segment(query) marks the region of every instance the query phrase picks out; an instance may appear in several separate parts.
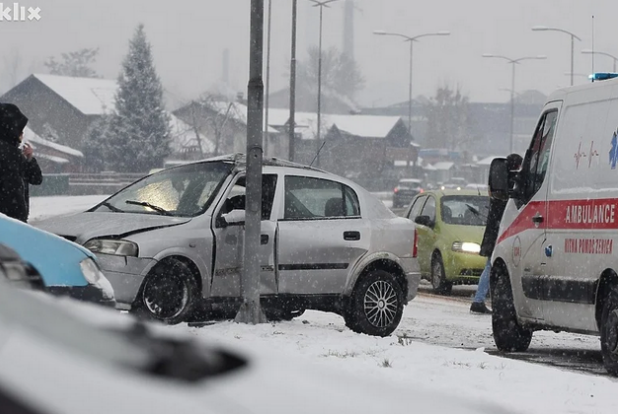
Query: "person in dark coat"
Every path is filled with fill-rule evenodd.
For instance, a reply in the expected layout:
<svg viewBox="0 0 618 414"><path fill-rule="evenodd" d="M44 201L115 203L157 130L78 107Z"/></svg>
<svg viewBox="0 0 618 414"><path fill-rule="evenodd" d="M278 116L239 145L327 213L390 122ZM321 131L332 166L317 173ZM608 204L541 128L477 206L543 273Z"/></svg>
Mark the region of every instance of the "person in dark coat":
<svg viewBox="0 0 618 414"><path fill-rule="evenodd" d="M21 221L27 222L29 211L26 186L31 183L36 184L42 182L42 176L38 164L32 156L32 148L26 147L22 153L20 147L24 129L27 125L28 119L15 104L0 104L0 213Z"/></svg>
<svg viewBox="0 0 618 414"><path fill-rule="evenodd" d="M485 305L485 300L489 291L489 279L491 268L491 263L490 259L496 244L499 233L500 223L507 204L507 200L503 200L493 197L489 191L490 200L489 209L486 226L483 239L481 246L480 255L488 258L484 269L480 277L476 293L470 308L470 311L474 313L491 313L491 310ZM507 167L509 171L509 184L511 188L513 187L516 173L521 167L522 161L522 157L517 154L512 154L507 157Z"/></svg>

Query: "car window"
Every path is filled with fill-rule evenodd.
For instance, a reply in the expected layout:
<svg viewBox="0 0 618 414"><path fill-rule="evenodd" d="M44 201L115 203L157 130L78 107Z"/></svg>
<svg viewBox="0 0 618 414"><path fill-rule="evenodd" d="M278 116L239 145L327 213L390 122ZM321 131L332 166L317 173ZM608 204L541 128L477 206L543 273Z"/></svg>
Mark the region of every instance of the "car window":
<svg viewBox="0 0 618 414"><path fill-rule="evenodd" d="M420 211L423 205L426 198L427 197L423 196L415 199L408 213L407 218L413 220L418 216L420 215Z"/></svg>
<svg viewBox="0 0 618 414"><path fill-rule="evenodd" d="M435 221L436 215L436 203L434 198L432 197L427 197L427 200L422 210L421 215L426 216L427 216L433 221Z"/></svg>
<svg viewBox="0 0 618 414"><path fill-rule="evenodd" d="M221 215L226 214L234 210L245 210L246 194L246 178L243 176L237 180L227 197L219 213ZM270 220L274 201L277 180L277 176L273 174L262 175L262 220Z"/></svg>
<svg viewBox="0 0 618 414"><path fill-rule="evenodd" d="M489 197L485 196L445 196L440 199L441 205L441 218L443 222L447 224L473 226L485 226L489 207Z"/></svg>
<svg viewBox="0 0 618 414"><path fill-rule="evenodd" d="M293 176L285 176L285 205L284 220L304 220L349 217L360 217L360 208L357 195L350 187L334 181L309 177Z"/></svg>

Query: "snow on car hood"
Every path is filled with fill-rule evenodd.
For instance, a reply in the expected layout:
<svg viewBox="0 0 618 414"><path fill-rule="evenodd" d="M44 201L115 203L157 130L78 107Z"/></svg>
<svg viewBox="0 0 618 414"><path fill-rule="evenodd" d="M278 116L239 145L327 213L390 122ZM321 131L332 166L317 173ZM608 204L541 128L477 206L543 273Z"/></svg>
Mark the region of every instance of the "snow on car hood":
<svg viewBox="0 0 618 414"><path fill-rule="evenodd" d="M82 244L93 238L113 236L114 237L122 237L128 234L157 228L168 227L183 224L190 221L192 218L180 217L172 217L142 214L114 213L85 212L74 215L52 218L35 223L35 226L46 231L65 237L80 244Z"/></svg>

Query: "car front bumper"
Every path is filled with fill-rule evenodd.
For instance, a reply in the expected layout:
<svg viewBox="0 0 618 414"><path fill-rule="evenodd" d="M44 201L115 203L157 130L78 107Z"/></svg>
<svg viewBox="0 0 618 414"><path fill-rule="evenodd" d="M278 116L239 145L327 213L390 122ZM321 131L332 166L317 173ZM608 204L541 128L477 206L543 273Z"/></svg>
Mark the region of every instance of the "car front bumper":
<svg viewBox="0 0 618 414"><path fill-rule="evenodd" d="M148 258L140 258L101 254L97 254L97 258L103 273L110 282L114 290L118 309L130 309L137 296L147 271L155 265L158 261Z"/></svg>
<svg viewBox="0 0 618 414"><path fill-rule="evenodd" d="M486 264L487 258L476 254L456 252L452 252L448 257L444 258L445 274L447 280L454 281L474 283L477 283L480 276Z"/></svg>

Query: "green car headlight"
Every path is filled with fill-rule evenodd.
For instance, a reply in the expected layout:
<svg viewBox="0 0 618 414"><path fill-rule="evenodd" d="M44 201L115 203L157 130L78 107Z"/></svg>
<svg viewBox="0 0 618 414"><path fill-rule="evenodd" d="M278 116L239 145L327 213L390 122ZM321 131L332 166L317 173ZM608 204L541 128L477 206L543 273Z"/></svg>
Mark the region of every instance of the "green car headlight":
<svg viewBox="0 0 618 414"><path fill-rule="evenodd" d="M94 253L125 256L138 256L138 245L132 242L124 240L102 239L94 239L85 243L84 247Z"/></svg>
<svg viewBox="0 0 618 414"><path fill-rule="evenodd" d="M457 241L452 244L452 250L456 252L461 252L465 253L478 254L480 253L481 247L479 244L470 242L461 242Z"/></svg>

